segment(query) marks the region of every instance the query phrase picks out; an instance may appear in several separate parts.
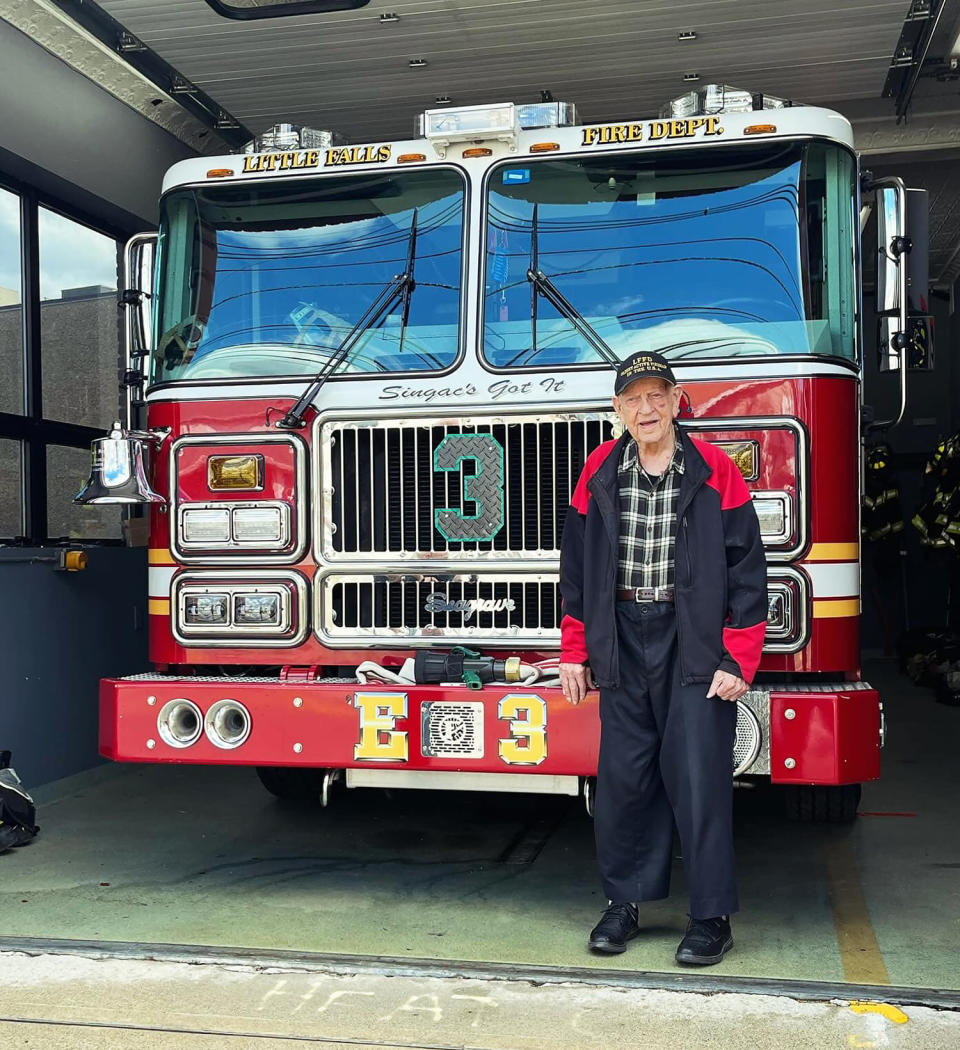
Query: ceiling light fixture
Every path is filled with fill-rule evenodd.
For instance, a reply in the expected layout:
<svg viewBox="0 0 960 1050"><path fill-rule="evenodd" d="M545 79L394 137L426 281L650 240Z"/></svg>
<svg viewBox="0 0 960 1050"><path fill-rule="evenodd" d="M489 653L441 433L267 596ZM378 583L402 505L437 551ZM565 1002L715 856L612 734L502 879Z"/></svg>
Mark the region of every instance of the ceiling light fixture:
<svg viewBox="0 0 960 1050"><path fill-rule="evenodd" d="M384 12L379 15L379 23L381 24L398 23L401 17L395 12Z"/></svg>
<svg viewBox="0 0 960 1050"><path fill-rule="evenodd" d="M133 35L126 31L121 31L117 46L120 53L133 53L146 51L146 45Z"/></svg>
<svg viewBox="0 0 960 1050"><path fill-rule="evenodd" d="M180 75L176 74L171 78L170 90L171 94L178 95L195 95L198 91L197 87Z"/></svg>
<svg viewBox="0 0 960 1050"><path fill-rule="evenodd" d="M415 58L410 60L409 61L408 66L413 69L427 67L427 61L423 58Z"/></svg>
<svg viewBox="0 0 960 1050"><path fill-rule="evenodd" d="M698 35L696 31L689 30L679 32L677 38L678 42L691 42L696 40Z"/></svg>
<svg viewBox="0 0 960 1050"><path fill-rule="evenodd" d="M440 105L450 105L452 101L451 97L447 95L439 95L435 97L435 104Z"/></svg>
<svg viewBox="0 0 960 1050"><path fill-rule="evenodd" d="M683 74L682 78L683 82L696 82L700 80L700 74L695 72L689 72Z"/></svg>

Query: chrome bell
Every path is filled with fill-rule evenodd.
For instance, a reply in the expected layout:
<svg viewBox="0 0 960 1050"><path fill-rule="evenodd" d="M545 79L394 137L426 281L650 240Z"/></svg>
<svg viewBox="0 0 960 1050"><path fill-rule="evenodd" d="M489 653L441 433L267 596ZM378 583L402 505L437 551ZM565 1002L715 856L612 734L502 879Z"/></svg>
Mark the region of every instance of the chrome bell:
<svg viewBox="0 0 960 1050"><path fill-rule="evenodd" d="M79 504L114 504L139 505L153 503L166 503L165 499L154 491L147 480L144 462L144 454L149 441L162 441L165 434L146 432L126 432L117 419L108 435L92 442L92 466L89 478L72 502Z"/></svg>

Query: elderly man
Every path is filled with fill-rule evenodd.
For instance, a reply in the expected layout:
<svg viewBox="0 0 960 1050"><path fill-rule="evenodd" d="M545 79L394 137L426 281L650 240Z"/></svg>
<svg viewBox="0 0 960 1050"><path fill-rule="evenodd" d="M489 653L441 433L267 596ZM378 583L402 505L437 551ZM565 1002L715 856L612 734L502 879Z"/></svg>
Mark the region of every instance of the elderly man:
<svg viewBox="0 0 960 1050"><path fill-rule="evenodd" d="M639 931L638 902L665 898L669 893L674 822L679 832L690 896L690 923L675 955L679 963L707 965L719 962L733 945L729 917L738 907L732 834L732 761L737 699L745 693L759 663L767 615L766 569L758 520L742 476L723 451L687 435L676 424L682 392L667 361L660 354L645 352L632 355L618 367L612 404L626 431L619 440L604 443L588 457L572 499L563 534L560 585L563 600L561 682L565 696L575 705L587 694L590 673L600 688L601 741L596 794L595 829L599 868L609 905L588 939L591 950L617 954Z"/></svg>

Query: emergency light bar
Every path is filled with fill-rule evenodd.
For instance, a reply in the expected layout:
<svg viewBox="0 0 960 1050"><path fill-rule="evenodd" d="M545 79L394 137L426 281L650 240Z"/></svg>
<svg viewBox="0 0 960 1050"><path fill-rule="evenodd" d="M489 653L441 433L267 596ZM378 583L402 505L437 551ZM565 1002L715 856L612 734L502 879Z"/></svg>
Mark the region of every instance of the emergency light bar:
<svg viewBox="0 0 960 1050"><path fill-rule="evenodd" d="M300 149L327 149L340 144L340 137L333 132L287 123L280 123L269 128L253 139L244 144L242 153L282 152Z"/></svg>
<svg viewBox="0 0 960 1050"><path fill-rule="evenodd" d="M692 91L671 100L662 107L659 114L661 118L684 118L725 113L746 113L770 109L780 109L793 106L793 102L760 93L754 93L722 84L709 84L699 90Z"/></svg>
<svg viewBox="0 0 960 1050"><path fill-rule="evenodd" d="M433 144L442 160L448 146L456 142L502 141L515 149L520 129L516 106L511 102L497 104L473 106L456 109L443 108L425 111L420 118L421 134Z"/></svg>

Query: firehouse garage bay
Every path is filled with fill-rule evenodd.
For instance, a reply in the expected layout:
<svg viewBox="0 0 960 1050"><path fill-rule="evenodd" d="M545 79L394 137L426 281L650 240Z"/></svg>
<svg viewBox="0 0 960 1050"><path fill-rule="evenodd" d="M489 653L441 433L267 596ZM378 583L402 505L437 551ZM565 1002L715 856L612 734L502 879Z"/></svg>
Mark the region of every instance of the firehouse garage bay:
<svg viewBox="0 0 960 1050"><path fill-rule="evenodd" d="M50 155L11 121L0 145L0 340L11 397L0 395L0 516L11 692L0 710L0 744L39 803L37 840L0 857L0 928L6 949L215 957L387 971L773 992L901 1008L910 1024L845 1010L850 1046L907 1037L915 1003L955 1006L956 837L951 832L957 724L952 618L956 374L954 155L916 113L900 125L882 82L828 92L804 73L816 55L770 58L770 79L745 91L704 78L662 99L630 73L630 97L558 101L566 73L556 55L547 94L440 84L440 56L404 57L394 81L369 62L374 108L325 80L314 17L339 49L370 20L380 49L396 25L368 8L235 25L199 1L141 19L139 3L100 2L128 35L112 62L144 89L138 54L179 65L137 108L97 88L11 22L0 23L0 69L28 54L41 71L8 97L29 108L59 76L130 149L124 179L99 167L60 107L47 108L71 171L43 172ZM600 908L590 824L600 735L597 692L574 708L558 688L560 543L573 489L590 453L618 434L610 403L615 363L645 348L664 354L685 392L679 425L730 455L751 494L763 536L769 595L761 669L740 702L732 755L741 897L735 948L710 976L679 975L672 956L685 922L680 858L672 898L645 908L642 934L615 960L588 955L584 940ZM292 74L309 66L331 101L236 81L194 64L204 47L195 7L245 64L242 40L275 32ZM927 18L890 19L886 0L873 13L871 53L891 55ZM324 1025L337 1015L301 989L289 1016ZM111 341L119 295L123 330L119 406ZM928 249L922 186L936 190ZM369 1031L317 1030L310 1036L367 1038ZM272 986L257 1019L294 985ZM825 25L853 16L818 5ZM842 23L836 40L853 40L863 27ZM715 65L702 49L688 70ZM421 17L398 9L402 31Z"/></svg>

